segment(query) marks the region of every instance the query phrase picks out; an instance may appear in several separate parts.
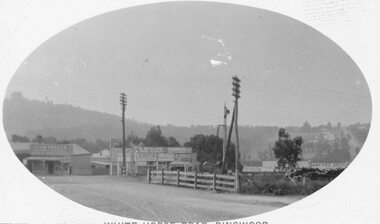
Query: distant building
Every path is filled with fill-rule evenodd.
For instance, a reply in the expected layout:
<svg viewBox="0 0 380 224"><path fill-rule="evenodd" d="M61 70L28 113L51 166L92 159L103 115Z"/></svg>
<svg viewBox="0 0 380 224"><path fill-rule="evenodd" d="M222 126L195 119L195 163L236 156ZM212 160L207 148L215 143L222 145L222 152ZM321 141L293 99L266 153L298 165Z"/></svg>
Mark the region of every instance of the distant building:
<svg viewBox="0 0 380 224"><path fill-rule="evenodd" d="M335 134L328 131L326 131L322 133L324 139L330 141L336 140L335 139Z"/></svg>
<svg viewBox="0 0 380 224"><path fill-rule="evenodd" d="M193 153L191 148L185 147L145 147L141 145L133 146L126 149L125 158L126 156L127 173L136 171L139 173L146 173L148 168L152 170L176 170L187 171L198 170L199 164L196 158L196 153ZM111 164L110 171L111 175L118 175L121 173L121 169L123 161L123 153L121 148L112 148L110 155ZM132 162L134 159L134 167Z"/></svg>
<svg viewBox="0 0 380 224"><path fill-rule="evenodd" d="M111 163L110 156L110 150L106 149L105 149L97 153L95 153L91 155L91 160L92 174L97 175L108 175L110 172L110 161Z"/></svg>
<svg viewBox="0 0 380 224"><path fill-rule="evenodd" d="M24 164L33 174L48 175L90 175L91 173L91 153L90 153L81 147L75 144L49 144L30 143L26 144L11 144L12 147L16 155L22 152L30 155L22 159Z"/></svg>
<svg viewBox="0 0 380 224"><path fill-rule="evenodd" d="M274 172L278 171L278 166L277 161L262 161L262 166L243 166L243 172ZM300 168L310 168L311 166L310 161L303 161L305 160L297 162L297 166Z"/></svg>
<svg viewBox="0 0 380 224"><path fill-rule="evenodd" d="M111 154L110 150L106 149L103 150L97 153L93 153L91 156L91 162L97 163L96 162L105 164L109 165L110 161L110 154Z"/></svg>
<svg viewBox="0 0 380 224"><path fill-rule="evenodd" d="M261 171L266 172L272 172L276 170L278 166L277 161L264 161L263 160L262 165Z"/></svg>
<svg viewBox="0 0 380 224"><path fill-rule="evenodd" d="M350 164L349 162L339 163L324 163L321 162L317 163L311 163L311 168L314 168L324 170L331 170L340 169L344 169Z"/></svg>
<svg viewBox="0 0 380 224"><path fill-rule="evenodd" d="M245 173L254 172L260 172L262 167L262 161L242 161L241 163L243 166L242 172L247 172Z"/></svg>
<svg viewBox="0 0 380 224"><path fill-rule="evenodd" d="M262 171L262 167L260 166L255 166L243 165L242 173L243 172L249 173L252 172L260 172Z"/></svg>

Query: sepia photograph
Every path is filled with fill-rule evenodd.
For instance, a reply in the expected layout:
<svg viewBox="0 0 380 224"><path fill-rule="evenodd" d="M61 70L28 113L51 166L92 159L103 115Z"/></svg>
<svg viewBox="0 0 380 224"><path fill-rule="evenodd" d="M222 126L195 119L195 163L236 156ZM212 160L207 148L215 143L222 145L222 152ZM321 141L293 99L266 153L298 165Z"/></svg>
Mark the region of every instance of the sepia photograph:
<svg viewBox="0 0 380 224"><path fill-rule="evenodd" d="M285 15L260 8L221 2L176 1L147 4L119 9L95 16L74 24L49 38L31 52L18 67L6 87L2 110L3 128L11 150L24 170L40 182L64 197L89 208L113 215L145 221L166 222L219 222L250 217L285 207L312 195L331 183L343 173L361 152L371 128L372 100L367 80L354 60L335 42L309 25Z"/></svg>

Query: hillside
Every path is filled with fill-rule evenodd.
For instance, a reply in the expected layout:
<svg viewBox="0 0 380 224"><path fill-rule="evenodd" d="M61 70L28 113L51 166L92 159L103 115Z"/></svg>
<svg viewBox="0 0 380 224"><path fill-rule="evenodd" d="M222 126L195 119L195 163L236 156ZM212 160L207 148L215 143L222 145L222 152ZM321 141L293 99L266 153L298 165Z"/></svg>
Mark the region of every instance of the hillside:
<svg viewBox="0 0 380 224"><path fill-rule="evenodd" d="M114 115L88 110L70 105L26 99L21 94L17 93L4 100L4 114L3 118L4 128L9 138L12 134L25 135L32 139L35 135L52 136L58 139L86 138L90 141L94 141L99 138L105 140L112 138L121 138L121 117ZM269 129L269 133L265 133L261 128L245 127L241 127L241 145L242 151L263 147L267 148L267 144L266 139L268 134L275 138L277 128L273 127L263 129ZM164 136L173 136L182 144L190 139L190 137L196 134L216 134L216 126L201 126L201 125L186 127L179 127L172 125L161 126ZM126 133L128 134L133 131L135 135L143 137L154 124L149 124L127 119L126 122Z"/></svg>
<svg viewBox="0 0 380 224"><path fill-rule="evenodd" d="M94 142L98 139L107 140L111 138L121 138L121 117L114 115L88 110L70 105L26 99L19 93L14 93L12 96L4 100L4 113L3 117L4 129L9 139L12 134L25 135L31 139L38 135L55 137L57 139L73 139L84 138L90 141ZM273 145L277 138L277 132L279 127L271 126L265 127L241 126L239 128L241 151L244 160L271 159L270 152ZM172 125L160 126L164 136L173 136L182 144L189 140L194 134L216 134L216 126L201 126L179 127ZM369 128L369 124L363 126L359 124L359 126L352 125L347 128L341 128L351 135L349 139L351 158L354 158L363 144L368 133ZM310 130L304 131L305 127L286 127L287 131L293 136L301 136L306 140L306 143L313 141L327 130L337 136L340 128L334 127L329 126L309 127ZM126 122L126 131L127 135L133 131L134 135L145 137L146 133L154 124L150 124L127 119ZM315 144L305 144L305 156L309 159L315 157L318 152Z"/></svg>
<svg viewBox="0 0 380 224"><path fill-rule="evenodd" d="M40 134L44 136L53 136L59 139L84 138L92 141L98 138L103 139L115 138L120 136L121 124L119 116L83 109L79 107L75 107L71 105L55 104L51 102L45 102L34 100L29 100L18 94L14 94L9 99L5 99L4 104L3 118L4 128L8 136L15 134L26 135L30 137ZM131 120L126 120L127 133L132 130L139 135L143 135L152 125Z"/></svg>

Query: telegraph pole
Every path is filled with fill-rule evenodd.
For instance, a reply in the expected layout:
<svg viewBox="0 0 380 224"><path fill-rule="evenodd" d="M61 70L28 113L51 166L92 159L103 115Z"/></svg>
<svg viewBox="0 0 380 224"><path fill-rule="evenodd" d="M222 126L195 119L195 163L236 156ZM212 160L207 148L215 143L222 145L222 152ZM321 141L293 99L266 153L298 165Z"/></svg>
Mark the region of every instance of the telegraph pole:
<svg viewBox="0 0 380 224"><path fill-rule="evenodd" d="M109 162L110 162L110 175L113 175L113 168L112 170L113 167L112 160L111 157ZM112 137L110 137L109 144L110 158L111 156L112 146Z"/></svg>
<svg viewBox="0 0 380 224"><path fill-rule="evenodd" d="M222 173L224 172L225 160L226 160L227 144L227 117L230 112L226 106L226 104L224 104L224 120L223 125L224 129L223 144L223 148L222 167Z"/></svg>
<svg viewBox="0 0 380 224"><path fill-rule="evenodd" d="M240 97L240 80L237 76L233 76L235 77L232 77L233 81L232 86L233 84L233 92L232 96L236 97L235 98L234 104L235 103L234 111L235 113L235 127L236 141L235 160L235 165L236 185L236 192L238 193L240 189L239 167L240 163L239 152L239 143L238 124L238 100Z"/></svg>
<svg viewBox="0 0 380 224"><path fill-rule="evenodd" d="M226 150L226 154L230 149L231 137L234 124L235 116L235 111L236 113L235 107L233 110L230 126L227 139ZM222 173L225 174L227 169L227 161L225 160L222 167Z"/></svg>
<svg viewBox="0 0 380 224"><path fill-rule="evenodd" d="M214 149L214 153L216 157L217 160L217 153L218 155L217 151L217 149L218 143L217 145L219 137L219 133L220 127L224 127L224 124L221 124L217 126L217 131L215 144ZM224 152L222 152L222 156L224 157L224 153L223 155ZM224 147L224 139L223 141L223 149Z"/></svg>
<svg viewBox="0 0 380 224"><path fill-rule="evenodd" d="M122 145L123 159L122 174L125 175L126 175L126 160L125 143L125 111L127 102L127 95L124 93L120 93L120 102L122 109L122 125L123 143Z"/></svg>

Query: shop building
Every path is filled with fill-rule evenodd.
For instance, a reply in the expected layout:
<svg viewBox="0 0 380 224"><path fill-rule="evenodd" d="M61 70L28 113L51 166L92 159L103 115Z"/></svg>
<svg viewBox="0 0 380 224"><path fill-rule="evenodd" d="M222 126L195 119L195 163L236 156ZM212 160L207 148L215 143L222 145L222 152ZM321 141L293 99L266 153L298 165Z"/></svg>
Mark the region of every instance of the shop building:
<svg viewBox="0 0 380 224"><path fill-rule="evenodd" d="M31 144L33 143L27 142L28 143L18 142L10 142L10 145L13 151L19 160L22 162L23 160L24 159L31 156L30 154L31 148Z"/></svg>
<svg viewBox="0 0 380 224"><path fill-rule="evenodd" d="M44 175L88 175L92 174L91 163L91 153L87 151L81 147L75 144L46 144L30 143L30 156L23 159L24 164L33 174Z"/></svg>
<svg viewBox="0 0 380 224"><path fill-rule="evenodd" d="M156 170L170 170L191 171L198 170L199 164L196 158L196 153L192 152L192 149L187 147L145 147L141 145L133 146L126 149L125 158L126 156L126 172L129 173L136 172L144 175L147 171L147 169ZM123 153L121 148L112 148L110 158L111 159L110 166L110 175L119 175L121 172L121 168L123 164Z"/></svg>

